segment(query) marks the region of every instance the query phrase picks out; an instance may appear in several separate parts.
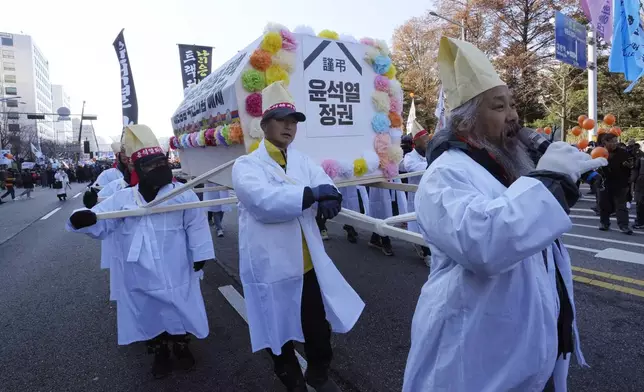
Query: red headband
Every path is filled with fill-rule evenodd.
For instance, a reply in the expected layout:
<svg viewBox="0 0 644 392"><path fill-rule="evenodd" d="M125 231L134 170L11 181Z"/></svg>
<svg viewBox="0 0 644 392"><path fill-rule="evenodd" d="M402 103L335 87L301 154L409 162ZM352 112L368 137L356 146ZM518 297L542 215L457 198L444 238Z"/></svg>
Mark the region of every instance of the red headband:
<svg viewBox="0 0 644 392"><path fill-rule="evenodd" d="M160 147L153 147L149 148L144 148L137 151L132 154L131 159L133 163L140 158L156 154L162 154L164 153L162 148Z"/></svg>
<svg viewBox="0 0 644 392"><path fill-rule="evenodd" d="M424 129L420 131L415 135L413 136L413 140L416 140L423 136L428 135L428 134L427 130L424 130Z"/></svg>
<svg viewBox="0 0 644 392"><path fill-rule="evenodd" d="M295 105L292 104L287 102L282 102L284 103L278 103L271 106L266 110L264 111L263 115L267 114L269 111L280 108L287 108L291 109L295 111Z"/></svg>

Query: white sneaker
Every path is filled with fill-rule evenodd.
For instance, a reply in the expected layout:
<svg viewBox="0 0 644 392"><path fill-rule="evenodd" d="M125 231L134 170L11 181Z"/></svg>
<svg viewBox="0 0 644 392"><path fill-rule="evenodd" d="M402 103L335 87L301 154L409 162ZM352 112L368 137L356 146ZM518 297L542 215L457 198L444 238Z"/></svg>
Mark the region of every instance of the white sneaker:
<svg viewBox="0 0 644 392"><path fill-rule="evenodd" d="M325 229L321 230L320 232L322 240L326 241L329 240L328 231Z"/></svg>
<svg viewBox="0 0 644 392"><path fill-rule="evenodd" d="M431 265L431 255L429 255L424 257L424 261L427 267L430 267Z"/></svg>
<svg viewBox="0 0 644 392"><path fill-rule="evenodd" d="M628 210L629 209L631 208L631 202L627 202L626 205Z"/></svg>
<svg viewBox="0 0 644 392"><path fill-rule="evenodd" d="M221 230L217 230L217 237L224 237L224 231L220 229Z"/></svg>

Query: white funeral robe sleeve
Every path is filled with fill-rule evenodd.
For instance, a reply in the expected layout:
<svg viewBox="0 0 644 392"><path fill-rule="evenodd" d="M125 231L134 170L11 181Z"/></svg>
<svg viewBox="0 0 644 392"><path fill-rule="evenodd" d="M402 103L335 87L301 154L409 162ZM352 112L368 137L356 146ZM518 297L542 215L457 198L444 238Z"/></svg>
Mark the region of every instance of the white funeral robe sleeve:
<svg viewBox="0 0 644 392"><path fill-rule="evenodd" d="M101 256L100 265L101 269L110 269L110 301L117 301L118 299L121 288L119 284L122 280L122 276L123 270L122 261L117 255L113 257L113 252L116 247L113 243L114 239L113 235L109 235L101 242ZM127 187L127 184L122 177L111 182L102 188L98 193L98 198L108 198L118 191Z"/></svg>
<svg viewBox="0 0 644 392"><path fill-rule="evenodd" d="M68 231L84 233L93 238L104 239L110 235L114 237L114 250L112 257L123 260L122 291L119 295L117 309L118 343L122 345L152 339L164 331L176 335L190 333L201 339L208 335L208 323L204 304L200 289L200 279L202 272L193 272L193 262L209 260L215 257L212 239L205 212L201 209L188 209L139 217L99 220L95 225L77 230L67 221ZM121 190L91 209L95 212L129 210L139 208L146 204L136 186ZM199 201L196 194L191 189L159 205L165 206ZM161 197L178 185L170 183L160 190L157 197Z"/></svg>
<svg viewBox="0 0 644 392"><path fill-rule="evenodd" d="M568 361L558 360L557 323L559 308L555 276L555 262L559 268L569 293L572 293L572 278L569 258L565 250L560 251L553 242L572 227L570 219L554 197L540 181L522 176L507 189L481 166L461 151L449 150L434 161L423 176L415 200L416 209L420 230L432 252L432 271L421 292L412 323L412 342L405 373L403 390L407 392L430 391L468 391L487 392L510 391L542 391L548 379L554 374L560 387L566 383L561 378L568 365ZM585 364L576 339L576 351L579 363Z"/></svg>
<svg viewBox="0 0 644 392"><path fill-rule="evenodd" d="M303 278L303 257L302 234L306 240L320 287L327 318L334 332L347 333L357 321L364 307L364 303L343 277L326 253L315 219L316 210L309 208L302 212L304 187L333 183L320 167L304 155L292 148L287 151L288 160L286 173L268 154L263 142L257 150L248 155L238 158L233 167L233 184L239 203L239 231L240 276L243 285L253 352L269 347L276 355L280 355L282 345L291 340L304 341L300 315Z"/></svg>
<svg viewBox="0 0 644 392"><path fill-rule="evenodd" d="M116 180L120 179L124 177L122 173L119 169L115 168L111 168L106 170L105 170L99 174L96 181L92 186L97 186L104 187Z"/></svg>

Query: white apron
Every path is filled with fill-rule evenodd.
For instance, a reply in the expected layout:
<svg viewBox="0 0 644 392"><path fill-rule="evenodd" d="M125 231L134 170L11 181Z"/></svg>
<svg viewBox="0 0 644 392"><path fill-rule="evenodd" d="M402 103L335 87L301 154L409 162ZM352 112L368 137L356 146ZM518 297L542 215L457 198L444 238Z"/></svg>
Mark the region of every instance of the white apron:
<svg viewBox="0 0 644 392"><path fill-rule="evenodd" d="M115 238L111 235L108 235L101 243L101 256L100 265L101 269L110 269L110 301L117 301L118 299L121 288L119 284L122 280L123 267L119 257L112 257L112 254L116 246L113 242ZM111 196L115 193L127 187L128 185L123 178L120 178L111 182L105 186L99 191L98 196L100 198L107 198Z"/></svg>
<svg viewBox="0 0 644 392"><path fill-rule="evenodd" d="M258 149L252 153L238 158L233 167L232 177L235 191L239 201L239 231L240 275L243 285L253 352L269 347L276 355L281 354L281 346L291 340L304 341L301 324L301 304L303 280L303 258L301 235L305 236L320 287L327 318L334 332L347 333L357 321L364 307L364 303L343 277L325 251L315 219L316 212L312 207L302 212L302 199L305 186L313 187L322 184L334 184L321 167L293 148L287 150L287 173L269 156L262 140Z"/></svg>
<svg viewBox="0 0 644 392"><path fill-rule="evenodd" d="M103 239L110 235L114 236L115 249L112 255L112 265L120 261L123 268L121 284L122 290L119 296L117 306L118 344L123 345L138 341L145 341L155 337L164 331L174 335L190 333L201 339L208 335L208 323L200 287L201 272L193 272L193 262L215 259L213 243L205 212L201 209L189 209L131 218L100 220L95 225L77 230L67 221L68 231L85 233L93 238ZM95 213L136 209L146 204L136 186L122 190L92 208ZM196 194L191 189L159 205L164 206L198 201ZM159 191L158 198L173 189L177 184L169 184Z"/></svg>

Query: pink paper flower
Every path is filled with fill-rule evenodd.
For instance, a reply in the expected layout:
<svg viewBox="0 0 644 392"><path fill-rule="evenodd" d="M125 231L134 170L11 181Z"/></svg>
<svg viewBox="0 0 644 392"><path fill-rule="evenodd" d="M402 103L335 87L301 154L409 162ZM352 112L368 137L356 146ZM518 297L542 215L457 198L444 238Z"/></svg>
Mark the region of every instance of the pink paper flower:
<svg viewBox="0 0 644 392"><path fill-rule="evenodd" d="M331 159L327 159L323 161L322 161L321 165L323 169L328 176L333 179L338 177L341 171L340 164L336 161Z"/></svg>

